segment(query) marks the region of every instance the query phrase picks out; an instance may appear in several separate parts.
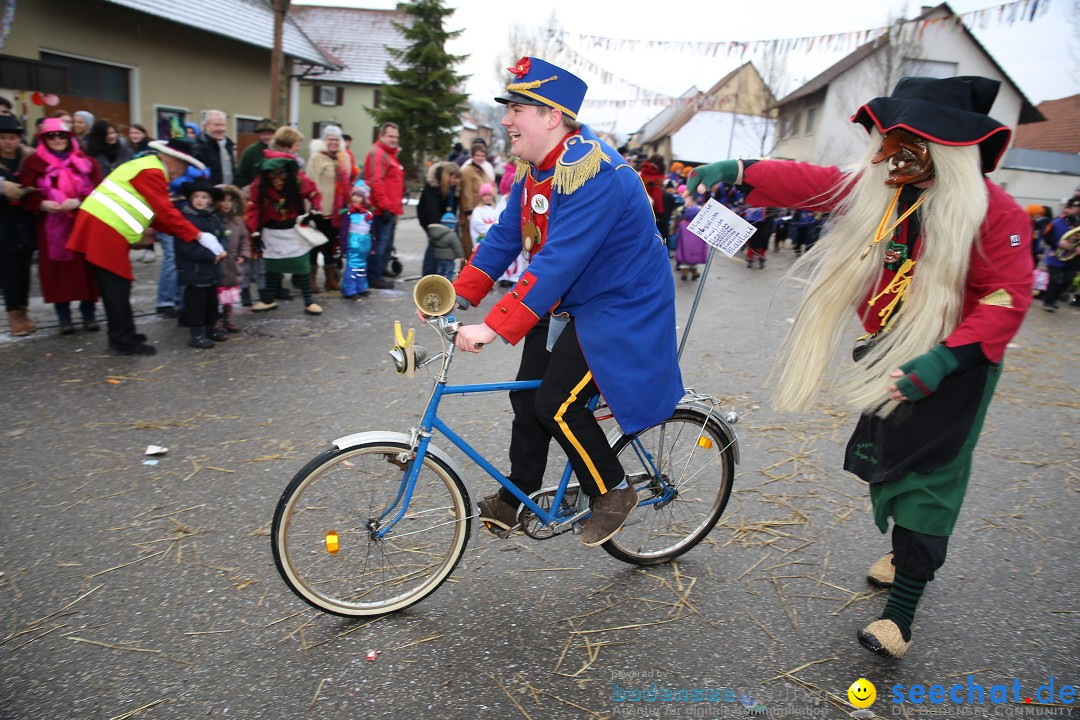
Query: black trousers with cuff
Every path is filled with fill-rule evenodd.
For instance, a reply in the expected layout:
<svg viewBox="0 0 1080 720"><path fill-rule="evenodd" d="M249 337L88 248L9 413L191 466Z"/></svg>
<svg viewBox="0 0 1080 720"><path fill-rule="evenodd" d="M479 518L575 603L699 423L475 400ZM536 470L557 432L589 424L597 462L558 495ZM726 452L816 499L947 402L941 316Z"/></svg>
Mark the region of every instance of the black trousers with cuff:
<svg viewBox="0 0 1080 720"><path fill-rule="evenodd" d="M108 342L110 347L120 350L125 350L140 344L135 338L136 334L134 316L130 300L132 281L91 263L95 278L106 314Z"/></svg>
<svg viewBox="0 0 1080 720"><path fill-rule="evenodd" d="M550 442L553 436L567 455L583 491L590 496L602 495L623 481L625 472L587 403L598 391L578 341L575 323L572 319L560 335L551 352L546 351L549 321L546 316L529 333L524 340L517 380L542 380L537 390L510 392L510 398L514 413L509 454L511 463L510 480L527 495L542 488ZM520 503L504 488L500 492L503 500L515 506Z"/></svg>

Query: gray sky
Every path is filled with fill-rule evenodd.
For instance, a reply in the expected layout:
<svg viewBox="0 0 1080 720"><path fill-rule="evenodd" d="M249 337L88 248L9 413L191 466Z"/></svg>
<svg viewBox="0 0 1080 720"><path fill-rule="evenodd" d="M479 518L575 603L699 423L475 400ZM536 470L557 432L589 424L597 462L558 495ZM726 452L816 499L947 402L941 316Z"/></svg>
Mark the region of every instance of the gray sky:
<svg viewBox="0 0 1080 720"><path fill-rule="evenodd" d="M499 92L508 74L496 75L497 62L513 24L545 24L553 10L566 32L619 38L696 41L751 40L818 35L865 30L886 25L891 18L916 15L920 5L862 0L824 0L812 4L787 0L754 0L750 2L685 2L670 4L632 0L548 0L542 3L502 3L491 0L448 0L447 6L455 8L446 28L465 31L447 49L456 54L469 54L460 71L471 76L466 89L476 100L488 100ZM1079 93L1077 51L1069 48L1080 48L1073 20L1077 0L1052 0L1048 11L1032 21L1007 24L992 19L985 28L973 28L973 33L1033 104ZM635 84L663 94L679 95L693 85L704 90L742 61L734 56L697 60L690 56L637 52L603 54L578 48L590 61ZM590 108L581 117L591 125L625 134L633 131L660 110L658 106L638 105L619 108ZM847 53L791 52L787 66L791 89L819 73ZM589 98L609 99L633 97L624 85L602 83L581 73L590 86ZM381 8L394 8L393 0L319 0L313 4ZM949 4L959 14L994 5L986 0L955 0Z"/></svg>

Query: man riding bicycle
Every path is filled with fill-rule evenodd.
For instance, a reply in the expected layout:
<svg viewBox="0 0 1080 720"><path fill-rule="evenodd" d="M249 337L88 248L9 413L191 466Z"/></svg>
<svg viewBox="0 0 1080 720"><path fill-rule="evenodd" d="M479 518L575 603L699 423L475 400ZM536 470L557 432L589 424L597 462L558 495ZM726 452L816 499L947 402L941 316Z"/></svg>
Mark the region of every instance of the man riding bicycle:
<svg viewBox="0 0 1080 720"><path fill-rule="evenodd" d="M677 360L674 290L665 241L657 234L654 211L638 175L617 152L576 119L588 86L572 73L537 58L524 57L510 71L516 76L497 100L508 108L501 122L511 137L511 150L519 162L506 209L453 283L461 304L478 305L523 247L530 263L515 286L496 303L482 323L460 327L455 342L462 351L476 352L499 337L512 344L525 340L517 380L542 380L538 390L510 392L514 414L510 446L510 480L527 495L541 489L551 437L565 450L584 493L590 497L591 516L583 525L582 542L589 547L603 544L618 532L637 503L637 495L586 402L599 391L624 432L633 433L668 419L685 393ZM504 489L480 501L480 518L494 532L514 530L520 502Z"/></svg>

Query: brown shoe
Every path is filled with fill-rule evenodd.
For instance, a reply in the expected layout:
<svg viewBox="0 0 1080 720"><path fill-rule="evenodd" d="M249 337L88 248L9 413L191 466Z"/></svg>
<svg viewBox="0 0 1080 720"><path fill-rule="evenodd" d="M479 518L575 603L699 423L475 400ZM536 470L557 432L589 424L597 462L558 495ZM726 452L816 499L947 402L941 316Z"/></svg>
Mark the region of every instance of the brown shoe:
<svg viewBox="0 0 1080 720"><path fill-rule="evenodd" d="M18 311L21 315L21 317L25 324L26 329L31 333L35 332L37 328L35 324L28 314L28 310L27 306L23 306Z"/></svg>
<svg viewBox="0 0 1080 720"><path fill-rule="evenodd" d="M10 332L11 336L19 337L29 335L32 330L28 327L26 322L23 318L21 310L8 311Z"/></svg>
<svg viewBox="0 0 1080 720"><path fill-rule="evenodd" d="M883 657L900 658L904 656L912 644L910 636L906 641L899 626L892 619L880 619L871 623L866 627L858 631L857 636L858 640L863 647Z"/></svg>
<svg viewBox="0 0 1080 720"><path fill-rule="evenodd" d="M506 537L517 525L517 508L504 501L498 491L478 502L479 512L479 520L493 533L500 537Z"/></svg>
<svg viewBox="0 0 1080 720"><path fill-rule="evenodd" d="M318 286L317 277L317 266L313 266L313 268L310 274L310 280L311 292L316 294L322 292L321 288Z"/></svg>
<svg viewBox="0 0 1080 720"><path fill-rule="evenodd" d="M869 569L867 575L867 581L874 586L882 588L891 588L893 584L895 576L895 567L893 563L893 553L890 552L876 561Z"/></svg>
<svg viewBox="0 0 1080 720"><path fill-rule="evenodd" d="M590 547L601 545L620 531L628 516L637 504L637 494L633 486L620 490L613 490L590 499L591 516L584 522L581 540L585 546Z"/></svg>

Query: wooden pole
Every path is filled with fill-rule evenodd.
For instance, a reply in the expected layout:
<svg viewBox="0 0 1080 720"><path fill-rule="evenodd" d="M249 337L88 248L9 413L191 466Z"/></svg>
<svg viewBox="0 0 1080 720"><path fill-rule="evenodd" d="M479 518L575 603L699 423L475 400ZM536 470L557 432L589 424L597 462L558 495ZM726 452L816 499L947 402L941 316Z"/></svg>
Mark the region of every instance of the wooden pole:
<svg viewBox="0 0 1080 720"><path fill-rule="evenodd" d="M270 73L270 111L268 116L275 125L279 125L280 111L280 99L281 93L280 89L283 57L282 44L282 39L284 20L289 8L290 0L272 0L274 17L273 42Z"/></svg>

